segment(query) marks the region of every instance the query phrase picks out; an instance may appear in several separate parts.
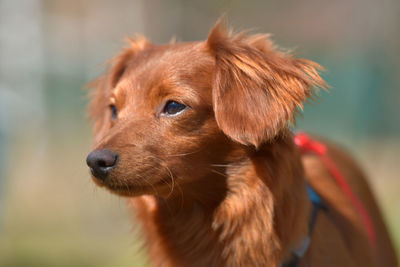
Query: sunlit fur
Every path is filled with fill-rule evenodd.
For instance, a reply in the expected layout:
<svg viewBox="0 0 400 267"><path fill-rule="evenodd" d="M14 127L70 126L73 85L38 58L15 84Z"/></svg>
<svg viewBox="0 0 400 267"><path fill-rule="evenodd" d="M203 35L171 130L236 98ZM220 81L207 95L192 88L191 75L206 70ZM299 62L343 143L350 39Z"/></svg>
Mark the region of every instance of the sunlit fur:
<svg viewBox="0 0 400 267"><path fill-rule="evenodd" d="M275 50L267 35L258 35L248 36L241 34L230 36L224 28L217 24L212 31L207 41L216 59L213 84L213 100L216 119L221 129L229 136L240 143L258 146L266 140L273 138L286 126L287 122L292 120L296 107L301 107L304 100L312 95L311 87L324 87L325 83L316 71L321 68L317 63L303 59L296 59L291 56Z"/></svg>
<svg viewBox="0 0 400 267"><path fill-rule="evenodd" d="M266 35L230 34L221 23L216 23L206 42L178 43L172 42L166 45L155 45L141 37L129 41L129 46L113 59L107 73L92 84L90 114L94 121L95 149L108 149L118 154L118 162L105 181L94 179L96 183L119 195L127 197L142 224L151 263L157 266L277 266L290 259L292 251L308 233L308 224L310 217L310 205L305 188L306 180L320 193L329 210L320 213L312 236L311 245L299 266L397 266L392 246L378 209L361 172L348 156L336 148L329 146L329 154L346 176L373 217L378 239L376 248L370 247L360 217L330 176L323 164L314 155L300 156L287 123L293 120L297 108L312 95L312 88L326 86L318 73L319 65L308 60L295 58L291 55L277 50ZM190 107L176 116L168 116L162 113L162 106L171 99ZM111 119L110 104L118 109L117 119Z"/></svg>

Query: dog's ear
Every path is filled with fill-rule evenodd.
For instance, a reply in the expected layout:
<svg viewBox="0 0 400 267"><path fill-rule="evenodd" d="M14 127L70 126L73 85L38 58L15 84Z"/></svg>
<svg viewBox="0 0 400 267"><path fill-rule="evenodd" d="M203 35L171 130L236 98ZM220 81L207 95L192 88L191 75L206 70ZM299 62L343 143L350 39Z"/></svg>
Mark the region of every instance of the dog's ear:
<svg viewBox="0 0 400 267"><path fill-rule="evenodd" d="M277 135L283 129L287 127L289 121L293 121L297 106L301 107L304 100L312 95L312 87L325 87L324 82L316 71L322 67L311 61L303 59L296 59L289 55L276 50L267 35L257 35L247 36L243 34L231 35L226 29L225 25L218 22L210 32L207 42L208 48L215 58L215 66L212 89L213 101L213 106L217 123L223 132L232 139L243 144L258 146Z"/></svg>
<svg viewBox="0 0 400 267"><path fill-rule="evenodd" d="M102 129L107 128L108 121L106 115L109 110L109 103L112 90L117 84L120 79L123 75L128 65L129 61L133 59L139 52L144 50L152 44L144 37L139 36L133 39L128 38L129 47L126 48L120 53L108 62L109 67L105 74L89 84L88 87L92 89L90 92L89 115L91 120L94 120L94 133L96 134L96 138L102 135Z"/></svg>

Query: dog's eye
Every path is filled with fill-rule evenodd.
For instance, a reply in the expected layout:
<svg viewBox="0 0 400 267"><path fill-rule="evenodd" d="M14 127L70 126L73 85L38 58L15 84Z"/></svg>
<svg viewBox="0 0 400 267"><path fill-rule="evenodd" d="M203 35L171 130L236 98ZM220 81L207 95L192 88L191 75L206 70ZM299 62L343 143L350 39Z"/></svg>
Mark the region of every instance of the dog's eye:
<svg viewBox="0 0 400 267"><path fill-rule="evenodd" d="M110 107L111 113L111 117L114 121L117 117L117 115L118 115L116 106L111 104L109 107Z"/></svg>
<svg viewBox="0 0 400 267"><path fill-rule="evenodd" d="M181 112L185 109L187 108L187 106L183 104L179 103L175 101L171 101L171 100L166 103L162 112L163 114L170 115L175 115Z"/></svg>

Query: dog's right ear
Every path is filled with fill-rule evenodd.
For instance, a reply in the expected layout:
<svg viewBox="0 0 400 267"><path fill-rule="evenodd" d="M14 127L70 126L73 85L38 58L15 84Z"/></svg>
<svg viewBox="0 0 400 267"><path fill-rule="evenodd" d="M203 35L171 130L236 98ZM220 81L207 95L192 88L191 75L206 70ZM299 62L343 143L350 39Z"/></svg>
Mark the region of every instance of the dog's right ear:
<svg viewBox="0 0 400 267"><path fill-rule="evenodd" d="M102 136L110 123L107 114L109 111L109 103L112 90L116 86L123 75L129 63L139 52L144 50L152 44L143 36L139 36L132 39L128 38L129 47L125 48L124 50L108 62L110 66L106 73L89 84L88 87L92 89L90 93L89 113L90 119L94 121L94 126L95 140L98 141Z"/></svg>
<svg viewBox="0 0 400 267"><path fill-rule="evenodd" d="M228 32L225 25L218 21L208 36L207 45L209 50L215 59L215 64L212 88L213 106L215 117L219 127L227 136L240 143L257 147L273 138L288 126L288 121L293 121L297 106L301 107L306 98L312 95L312 87L324 87L325 83L319 75L317 70L321 68L318 64L308 60L294 58L290 55L276 50L267 35L249 35L241 34L233 35Z"/></svg>

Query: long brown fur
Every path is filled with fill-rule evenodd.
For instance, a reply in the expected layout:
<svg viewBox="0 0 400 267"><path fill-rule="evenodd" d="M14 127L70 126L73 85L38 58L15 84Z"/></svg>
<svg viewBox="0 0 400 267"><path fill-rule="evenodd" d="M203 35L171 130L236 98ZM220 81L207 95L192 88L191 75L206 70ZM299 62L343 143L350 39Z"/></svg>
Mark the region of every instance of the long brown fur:
<svg viewBox="0 0 400 267"><path fill-rule="evenodd" d="M304 237L308 235L311 205L306 192L306 179L323 198L329 210L319 213L308 251L300 261L300 266L397 266L395 254L379 211L362 173L347 155L333 146L329 146L329 154L352 185L372 216L378 237L376 247L370 247L360 216L338 187L321 161L313 155L300 156L287 123L293 121L297 108L312 95L312 89L326 86L318 73L320 66L309 60L297 59L286 53L278 51L266 35L231 34L218 22L205 42L179 43L157 46L142 38L130 40L130 46L113 59L109 71L94 84L90 112L95 122L95 149L108 149L118 154L118 162L105 181L94 178L96 183L119 195L127 196L142 224L151 263L157 266L277 266L291 259L293 250L298 247ZM166 116L162 111L165 103L170 100L185 104L188 108L176 116ZM111 120L110 105L115 105L118 111L118 119Z"/></svg>

